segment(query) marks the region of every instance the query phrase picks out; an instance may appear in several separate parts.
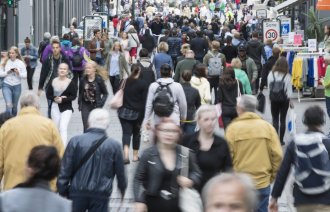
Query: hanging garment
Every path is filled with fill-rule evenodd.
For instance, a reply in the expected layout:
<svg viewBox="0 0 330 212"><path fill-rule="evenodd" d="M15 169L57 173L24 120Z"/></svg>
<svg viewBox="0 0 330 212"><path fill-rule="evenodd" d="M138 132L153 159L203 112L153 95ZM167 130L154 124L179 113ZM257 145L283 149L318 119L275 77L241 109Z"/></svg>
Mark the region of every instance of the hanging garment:
<svg viewBox="0 0 330 212"><path fill-rule="evenodd" d="M309 87L314 87L314 62L313 58L308 58L308 68L307 83L306 85Z"/></svg>
<svg viewBox="0 0 330 212"><path fill-rule="evenodd" d="M319 80L318 75L319 75L318 70L318 58L316 57L313 58L314 75L314 86L312 86L316 88L318 85L318 78Z"/></svg>
<svg viewBox="0 0 330 212"><path fill-rule="evenodd" d="M324 57L319 57L318 60L318 77L319 79L325 76L326 69L326 65L324 59Z"/></svg>
<svg viewBox="0 0 330 212"><path fill-rule="evenodd" d="M303 62L302 58L298 58L298 57L294 59L292 66L292 85L297 89L301 89L303 86L301 79L302 79L303 69Z"/></svg>

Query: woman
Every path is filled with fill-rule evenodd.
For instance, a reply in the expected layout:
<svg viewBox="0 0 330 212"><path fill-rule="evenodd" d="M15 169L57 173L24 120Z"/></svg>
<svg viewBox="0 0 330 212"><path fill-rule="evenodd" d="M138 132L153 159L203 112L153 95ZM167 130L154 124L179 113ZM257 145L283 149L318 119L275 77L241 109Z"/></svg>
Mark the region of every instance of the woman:
<svg viewBox="0 0 330 212"><path fill-rule="evenodd" d="M129 45L130 49L129 53L130 55L130 63L134 63L136 62L137 54L137 50L140 45L140 43L138 35L135 29L134 30L134 26L130 26L130 28L127 33L129 41Z"/></svg>
<svg viewBox="0 0 330 212"><path fill-rule="evenodd" d="M232 120L238 116L236 111L237 99L243 92L243 87L241 82L235 78L235 73L232 67L227 67L222 74L220 78L219 86L218 91L218 95L216 101L216 102L221 104L222 114L222 119L224 126L225 130Z"/></svg>
<svg viewBox="0 0 330 212"><path fill-rule="evenodd" d="M326 52L330 53L330 25L326 25L324 28L325 37L324 38L324 44L325 52Z"/></svg>
<svg viewBox="0 0 330 212"><path fill-rule="evenodd" d="M151 30L149 29L147 29L141 39L142 48L144 48L148 50L149 55L150 57L154 50L154 49L156 46L155 41L152 35L151 34Z"/></svg>
<svg viewBox="0 0 330 212"><path fill-rule="evenodd" d="M310 106L305 112L303 116L303 124L307 127L307 131L304 133L296 135L295 140L288 145L283 161L277 174L273 189L271 195L272 196L269 205L269 212L278 212L278 206L277 199L280 197L290 173L291 167L295 167L295 182L293 186L293 190L294 204L298 212L302 212L306 211L311 212L330 211L330 190L325 187L329 187L329 171L320 170L321 174L316 174L312 169L316 170L315 166L315 162L318 163L318 170L323 166L329 167L330 165L328 152L330 151L330 143L329 141L322 132L322 128L325 123L325 115L322 109L318 106ZM316 150L322 150L320 151L314 151L314 156L305 160L311 161L312 157L314 161L305 166L301 166L300 161L305 161L297 154L298 150L300 155L309 154L304 151L305 147L309 150L316 147ZM314 194L309 194L305 189L309 187L304 183L311 183ZM301 177L301 171L305 171L304 182L298 177L298 173ZM320 152L322 152L323 157L319 157ZM327 175L322 175L322 171ZM300 148L303 144L304 148ZM314 176L314 180L310 177Z"/></svg>
<svg viewBox="0 0 330 212"><path fill-rule="evenodd" d="M271 106L271 110L273 125L277 133L279 132L280 141L282 145L285 145L284 138L286 127L286 117L289 106L292 107L294 106L290 100L292 93L292 88L291 77L289 73L289 66L287 61L285 57L280 57L276 62L272 70L269 74L267 79L269 91L269 95ZM279 95L275 94L273 89L274 85L279 83L284 83L283 99L279 99Z"/></svg>
<svg viewBox="0 0 330 212"><path fill-rule="evenodd" d="M72 50L71 52L72 42L71 43L70 38L69 34L65 34L64 33L63 38L61 42L61 51L65 56L67 58L71 58L72 56Z"/></svg>
<svg viewBox="0 0 330 212"><path fill-rule="evenodd" d="M99 66L93 61L89 62L85 65L85 74L80 81L79 90L79 100L78 98L79 110L81 112L83 124L84 132L88 129L88 118L89 114L93 109L98 108L102 108L104 105L108 96L108 92L106 86L105 81L103 81L107 79L107 74L103 73Z"/></svg>
<svg viewBox="0 0 330 212"><path fill-rule="evenodd" d="M108 54L111 50L113 45L112 39L109 39L109 36L107 31L106 31L102 33L102 38L101 38L104 42L105 46L104 57L106 58Z"/></svg>
<svg viewBox="0 0 330 212"><path fill-rule="evenodd" d="M61 63L58 68L58 72L57 77L52 80L51 86L48 86L47 91L47 96L51 102L51 117L54 122L59 130L62 140L65 147L67 144L67 133L68 125L70 121L73 112L72 101L76 99L77 93L77 87L74 81L68 78L69 66L65 63Z"/></svg>
<svg viewBox="0 0 330 212"><path fill-rule="evenodd" d="M27 81L29 90L32 90L33 88L33 77L37 63L38 55L38 51L35 47L31 45L31 41L27 36L24 41L25 45L21 50L21 54L23 59L24 59L26 65L27 75Z"/></svg>
<svg viewBox="0 0 330 212"><path fill-rule="evenodd" d="M85 57L88 56L89 58L90 54L81 44L79 38L74 38L72 41L72 47L71 49L72 53L72 57L70 58L72 67L73 77L73 81L78 87L78 82L79 82L83 75L84 70L84 66L85 66L87 61L86 61Z"/></svg>
<svg viewBox="0 0 330 212"><path fill-rule="evenodd" d="M178 195L179 187L190 187L197 186L200 180L200 171L196 163L194 154L190 152L189 156L183 154L183 147L176 144L179 142L181 132L179 127L169 118L165 118L155 127L155 145L145 150L138 165L134 180L134 193L136 205L135 211L140 212L144 211L153 212L179 212L180 210L178 206L179 199ZM181 176L179 176L184 158L189 158L189 178Z"/></svg>
<svg viewBox="0 0 330 212"><path fill-rule="evenodd" d="M168 64L173 70L173 65L171 56L167 54L168 50L168 44L165 42L160 42L158 46L158 53L154 56L153 63L155 67L157 76L157 79L161 78L160 77L160 67L164 64Z"/></svg>
<svg viewBox="0 0 330 212"><path fill-rule="evenodd" d="M192 87L196 88L199 92L201 100L201 104L207 104L211 102L211 98L210 85L209 81L207 79L207 66L203 64L198 64L193 67L193 72L194 76L192 77L191 82Z"/></svg>
<svg viewBox="0 0 330 212"><path fill-rule="evenodd" d="M180 51L182 55L178 56L177 60L177 64L178 63L186 58L185 57L185 56L188 50L190 50L190 44L186 43L187 44L183 44L181 47L181 50Z"/></svg>
<svg viewBox="0 0 330 212"><path fill-rule="evenodd" d="M113 94L115 94L119 88L120 82L124 79L128 77L130 73L129 73L127 61L125 59L122 48L119 42L115 42L111 53L110 51L106 60L106 70L107 70L110 77L110 81L113 92Z"/></svg>
<svg viewBox="0 0 330 212"><path fill-rule="evenodd" d="M59 172L61 160L55 147L42 145L38 145L32 149L28 157L26 165L26 173L27 179L24 183L19 184L13 189L5 192L0 195L0 211L5 212L10 212L14 211L19 212L25 211L42 212L46 211L51 212L57 212L59 211L68 212L72 211L71 201L67 200L52 192L49 185L50 181L56 178Z"/></svg>
<svg viewBox="0 0 330 212"><path fill-rule="evenodd" d="M237 79L241 82L243 87L243 91L242 94L252 94L251 85L249 81L248 77L245 71L241 70L242 66L242 63L240 59L236 58L234 58L231 62L231 66L234 70L236 79Z"/></svg>
<svg viewBox="0 0 330 212"><path fill-rule="evenodd" d="M123 50L124 55L127 63L130 63L130 55L129 53L130 49L128 36L126 32L122 32L121 35L120 44Z"/></svg>
<svg viewBox="0 0 330 212"><path fill-rule="evenodd" d="M183 137L183 145L194 151L196 155L197 163L200 168L202 172L202 179L200 184L197 190L201 191L206 182L214 176L222 172L230 171L232 168L232 161L227 142L223 138L219 136L214 134L215 127L217 122L217 115L215 106L211 105L203 105L196 111L196 121L199 127L199 131L198 131L193 134L187 135Z"/></svg>
<svg viewBox="0 0 330 212"><path fill-rule="evenodd" d="M187 113L186 120L182 120L183 123L181 124L183 131L184 134L190 134L195 132L196 126L196 122L194 119L195 114L196 110L200 107L201 103L201 99L198 90L192 87L190 83L192 76L192 74L190 70L184 70L181 75L182 80L181 84L184 91L186 97L187 107Z"/></svg>
<svg viewBox="0 0 330 212"><path fill-rule="evenodd" d="M144 80L140 79L141 70L139 64L133 64L131 68L131 75L126 81L124 89L123 106L117 110L123 133L122 140L124 151L124 164L130 164L129 155L129 148L131 141L131 137L133 136L132 140L133 142L133 163L139 160L138 156L138 152L140 145L140 141L141 133L140 135L141 124L143 120L144 116L144 111L146 102L146 98L148 90L148 84Z"/></svg>
<svg viewBox="0 0 330 212"><path fill-rule="evenodd" d="M26 67L20 55L19 51L17 47L14 46L9 49L8 54L8 58L3 64L4 69L0 69L0 77L4 77L2 90L4 99L6 104L6 111L12 115L15 116L17 115L17 106L21 93L21 79L25 79L27 76L27 72Z"/></svg>

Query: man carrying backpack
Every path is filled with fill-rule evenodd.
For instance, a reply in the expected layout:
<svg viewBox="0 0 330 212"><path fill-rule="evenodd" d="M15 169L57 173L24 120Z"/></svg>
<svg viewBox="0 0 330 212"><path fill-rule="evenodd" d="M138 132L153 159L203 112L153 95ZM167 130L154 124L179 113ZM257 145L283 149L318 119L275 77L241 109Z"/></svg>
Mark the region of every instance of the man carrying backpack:
<svg viewBox="0 0 330 212"><path fill-rule="evenodd" d="M325 112L318 106L310 106L305 112L303 118L303 124L307 127L307 131L304 133L296 135L294 141L289 144L286 150L286 152L275 181L273 189L271 193L271 199L268 208L270 212L278 212L278 205L277 200L281 195L289 175L291 167L295 166L295 181L293 188L294 205L296 206L298 212L304 211L311 212L330 211L330 163L329 159L330 145L330 139L325 137L325 136L322 132L323 125L325 124Z"/></svg>
<svg viewBox="0 0 330 212"><path fill-rule="evenodd" d="M148 50L144 48L142 48L139 53L140 60L136 63L140 66L141 70L140 76L139 78L144 80L148 86L156 80L156 70L153 63L152 63L148 53Z"/></svg>
<svg viewBox="0 0 330 212"><path fill-rule="evenodd" d="M204 56L203 61L203 62L207 67L208 65L208 80L210 84L211 93L214 87L214 91L215 95L213 96L217 96L217 90L219 86L219 79L222 72L225 69L226 65L226 59L225 55L219 52L220 46L220 45L219 41L212 41L212 49L208 51L208 53Z"/></svg>
<svg viewBox="0 0 330 212"><path fill-rule="evenodd" d="M143 123L148 127L150 127L150 119L154 111L154 121L151 122L157 124L161 118L165 117L169 117L173 119L177 125L180 125L180 120L185 120L187 111L187 104L185 94L181 84L177 83L172 78L172 71L171 67L167 64L163 64L160 69L161 78L156 81L150 85L147 98L146 106L145 115Z"/></svg>

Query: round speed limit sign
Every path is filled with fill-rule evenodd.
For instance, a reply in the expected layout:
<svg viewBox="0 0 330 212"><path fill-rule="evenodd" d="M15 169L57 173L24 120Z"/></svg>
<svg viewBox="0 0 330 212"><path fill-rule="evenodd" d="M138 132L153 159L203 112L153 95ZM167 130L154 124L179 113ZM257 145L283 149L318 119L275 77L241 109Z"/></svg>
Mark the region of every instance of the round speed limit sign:
<svg viewBox="0 0 330 212"><path fill-rule="evenodd" d="M273 29L270 29L266 31L265 35L266 39L271 39L273 41L277 40L278 36L278 35L277 31Z"/></svg>

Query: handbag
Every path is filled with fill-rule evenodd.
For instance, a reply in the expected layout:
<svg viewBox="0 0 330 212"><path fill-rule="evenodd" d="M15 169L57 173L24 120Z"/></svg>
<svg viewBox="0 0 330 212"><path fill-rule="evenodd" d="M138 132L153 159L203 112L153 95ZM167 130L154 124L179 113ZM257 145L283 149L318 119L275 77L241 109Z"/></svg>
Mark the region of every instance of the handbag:
<svg viewBox="0 0 330 212"><path fill-rule="evenodd" d="M113 109L119 109L123 104L124 90L126 82L126 79L124 79L122 83L120 88L113 97L110 102L110 108Z"/></svg>
<svg viewBox="0 0 330 212"><path fill-rule="evenodd" d="M257 110L263 113L264 113L265 109L266 98L265 97L263 93L261 92L260 92L257 97L258 103L258 105Z"/></svg>
<svg viewBox="0 0 330 212"><path fill-rule="evenodd" d="M179 193L179 206L182 212L201 212L203 211L203 207L200 195L195 189L191 188L180 188ZM185 147L181 146L182 162L182 166L180 175L186 177L188 177L189 171L189 149Z"/></svg>
<svg viewBox="0 0 330 212"><path fill-rule="evenodd" d="M289 116L288 120L287 125L288 130L291 136L294 137L296 133L296 118L297 116L294 110L295 109L289 108L289 113L288 111Z"/></svg>

